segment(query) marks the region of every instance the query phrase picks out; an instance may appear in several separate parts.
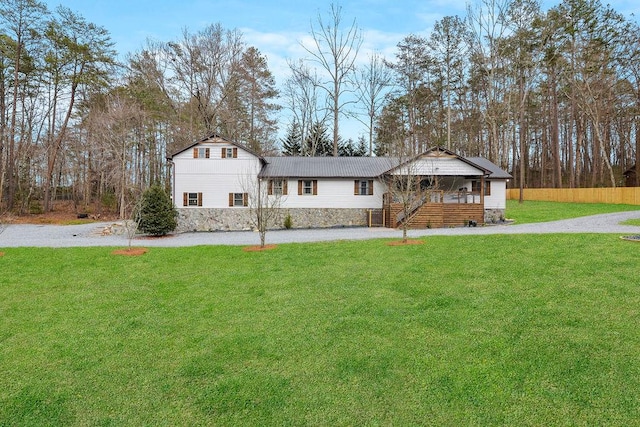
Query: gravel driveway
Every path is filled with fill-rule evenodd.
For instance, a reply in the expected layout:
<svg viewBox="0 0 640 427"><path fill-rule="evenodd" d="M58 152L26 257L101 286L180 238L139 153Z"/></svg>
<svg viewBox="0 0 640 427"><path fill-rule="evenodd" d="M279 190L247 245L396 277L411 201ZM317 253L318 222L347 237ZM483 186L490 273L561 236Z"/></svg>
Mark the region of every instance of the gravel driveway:
<svg viewBox="0 0 640 427"><path fill-rule="evenodd" d="M409 230L409 237L446 235L528 234L549 233L614 233L622 235L640 234L640 227L620 225L620 222L634 218L640 218L640 210L634 211L598 215L544 223L526 224L494 225L472 228L465 227L417 230ZM33 225L29 224L7 225L0 235L0 247L75 247L98 246L128 246L128 239L125 235L104 234L104 230L109 230L114 223L92 223L90 224L61 226L51 225ZM349 228L278 230L268 232L266 238L268 244L321 241L352 240L401 237L401 230L378 228L355 227ZM205 232L176 234L161 238L136 238L132 240L132 246L159 247L209 245L259 245L259 236L257 232L247 231L237 232Z"/></svg>

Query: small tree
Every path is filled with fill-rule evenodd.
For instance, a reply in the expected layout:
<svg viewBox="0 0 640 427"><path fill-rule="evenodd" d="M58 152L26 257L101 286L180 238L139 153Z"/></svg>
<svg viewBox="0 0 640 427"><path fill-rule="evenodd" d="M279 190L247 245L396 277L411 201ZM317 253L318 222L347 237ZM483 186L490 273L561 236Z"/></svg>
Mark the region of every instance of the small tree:
<svg viewBox="0 0 640 427"><path fill-rule="evenodd" d="M251 223L258 231L260 238L260 247L265 248L267 230L277 222L280 211L280 204L283 193L283 187L276 188L276 181L281 185L285 185L282 180L263 180L265 179L247 177L242 184L244 190L248 195L248 205L250 212Z"/></svg>
<svg viewBox="0 0 640 427"><path fill-rule="evenodd" d="M391 203L397 203L401 204L401 210L395 218L391 218L395 226L399 221L403 234L402 240L405 244L408 239L408 230L411 217L423 204L430 202L430 192L438 187L437 177L425 175L424 161L420 160L421 156L415 153L414 146L402 137L402 132L388 148L395 155L389 158L391 168L386 176L386 185Z"/></svg>
<svg viewBox="0 0 640 427"><path fill-rule="evenodd" d="M149 188L143 193L139 211L137 217L137 222L139 230L145 233L157 236L165 235L173 230L178 226L176 221L177 213L170 198L164 190L159 185L154 185Z"/></svg>
<svg viewBox="0 0 640 427"><path fill-rule="evenodd" d="M417 173L415 164L407 161L405 162L399 162L395 170L387 176L386 184L388 192L391 196L391 202L400 203L402 209L397 218L391 218L395 222L400 221L403 234L401 242L406 243L408 239L408 232L410 217L414 210L420 206L425 202L423 188L421 184L422 177Z"/></svg>
<svg viewBox="0 0 640 427"><path fill-rule="evenodd" d="M125 212L123 222L123 226L128 242L128 249L131 250L132 245L132 241L139 229L139 224L140 218L139 214L142 202L142 198L138 198L137 201L130 203L128 209L122 210Z"/></svg>

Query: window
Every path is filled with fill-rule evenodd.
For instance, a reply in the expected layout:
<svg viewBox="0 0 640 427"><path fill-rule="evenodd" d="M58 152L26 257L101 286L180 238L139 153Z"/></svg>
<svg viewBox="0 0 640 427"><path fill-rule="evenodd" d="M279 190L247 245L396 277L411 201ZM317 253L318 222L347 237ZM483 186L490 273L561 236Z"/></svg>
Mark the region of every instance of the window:
<svg viewBox="0 0 640 427"><path fill-rule="evenodd" d="M248 206L248 193L229 193L229 206L232 207L239 207Z"/></svg>
<svg viewBox="0 0 640 427"><path fill-rule="evenodd" d="M373 195L373 180L355 180L354 183L354 195Z"/></svg>
<svg viewBox="0 0 640 427"><path fill-rule="evenodd" d="M317 195L317 180L299 180L298 183L298 195Z"/></svg>
<svg viewBox="0 0 640 427"><path fill-rule="evenodd" d="M273 179L268 182L268 195L274 195L278 196L287 195L287 180L281 179Z"/></svg>
<svg viewBox="0 0 640 427"><path fill-rule="evenodd" d="M193 158L210 158L210 148L202 147L195 147L193 151Z"/></svg>
<svg viewBox="0 0 640 427"><path fill-rule="evenodd" d="M481 189L481 181L472 181L472 192L480 193ZM490 182L489 180L485 180L484 187L484 195L486 196L490 196L491 194L491 187Z"/></svg>
<svg viewBox="0 0 640 427"><path fill-rule="evenodd" d="M183 206L202 206L202 193L200 192L187 192L183 193Z"/></svg>
<svg viewBox="0 0 640 427"><path fill-rule="evenodd" d="M226 148L222 148L221 155L222 158L237 158L237 147L224 147Z"/></svg>

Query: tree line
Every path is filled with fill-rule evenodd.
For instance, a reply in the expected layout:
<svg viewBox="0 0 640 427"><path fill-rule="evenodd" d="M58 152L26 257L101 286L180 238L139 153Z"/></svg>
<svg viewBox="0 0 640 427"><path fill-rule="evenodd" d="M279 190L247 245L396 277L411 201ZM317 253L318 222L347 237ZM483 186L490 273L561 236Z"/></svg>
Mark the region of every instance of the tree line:
<svg viewBox="0 0 640 427"><path fill-rule="evenodd" d="M318 13L310 26L311 43L304 44L305 58L289 59L289 76L277 85L264 54L246 43L241 32L215 23L195 32L185 28L177 39L168 41L149 40L137 51L118 57L108 31L63 6L52 11L37 0L0 0L0 209L23 213L52 209L54 200L69 198L80 208L94 202L98 209L117 209L123 217L142 191L155 183L168 188L170 179L166 156L213 133L244 144L258 153L272 155L384 155L442 146L465 156L484 156L514 174L513 185L563 187L620 185L622 172L633 165L640 146L639 118L640 96L640 29L637 23L595 0L565 0L543 13L537 0L480 0L467 8L466 16L444 16L427 35L409 34L398 43L393 58L362 52L363 34L355 19L346 22L341 6L331 5L327 14ZM342 138L340 124L346 118L357 121L362 126L356 141Z"/></svg>

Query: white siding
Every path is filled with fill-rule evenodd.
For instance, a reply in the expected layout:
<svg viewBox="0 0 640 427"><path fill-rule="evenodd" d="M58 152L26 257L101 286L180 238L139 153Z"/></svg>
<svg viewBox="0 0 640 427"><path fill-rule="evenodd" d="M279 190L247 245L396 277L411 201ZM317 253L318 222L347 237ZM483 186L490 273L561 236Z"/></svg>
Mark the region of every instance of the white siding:
<svg viewBox="0 0 640 427"><path fill-rule="evenodd" d="M177 207L183 207L183 193L202 193L202 208L229 208L229 193L246 193L256 181L261 166L260 161L256 156L231 144L213 143L200 143L197 147L210 148L210 158L193 158L193 147L173 157L174 167L174 202ZM237 148L237 158L221 158L222 148Z"/></svg>
<svg viewBox="0 0 640 427"><path fill-rule="evenodd" d="M484 203L485 209L506 209L506 180L490 180L491 190L490 189L491 195L489 196L485 196Z"/></svg>
<svg viewBox="0 0 640 427"><path fill-rule="evenodd" d="M373 195L354 195L354 179L317 179L317 195L298 195L298 178L290 178L288 181L288 195L281 198L281 208L354 208L377 209L382 208L382 195L384 192L384 186L375 179Z"/></svg>
<svg viewBox="0 0 640 427"><path fill-rule="evenodd" d="M173 192L174 202L177 207L183 208L183 193L202 193L202 208L229 208L229 193L251 193L262 165L259 158L250 152L221 140L212 140L206 142L202 142L173 156ZM288 194L280 199L281 208L343 208L378 209L382 207L382 199L387 187L378 180L373 180L374 188L373 195L354 195L354 178L327 178L317 179L317 195L298 195L298 178L289 178L287 184ZM424 156L407 167L412 173L429 176L434 175L456 177L479 177L484 172L455 157L434 157ZM506 197L506 180L491 180L491 195L485 197L485 208L490 209L504 209ZM209 148L209 158L193 158L193 148ZM237 150L237 158L222 158L222 148L232 148ZM463 183L470 191L472 183L468 180ZM461 185L457 182L453 182L454 190ZM396 173L403 173L401 167ZM247 209L239 207L234 209Z"/></svg>
<svg viewBox="0 0 640 427"><path fill-rule="evenodd" d="M435 175L442 176L467 176L471 175L476 176L482 175L483 171L468 164L457 158L451 157L423 157L404 167L400 167L393 174L402 174L407 171L413 175L418 175L431 176Z"/></svg>

